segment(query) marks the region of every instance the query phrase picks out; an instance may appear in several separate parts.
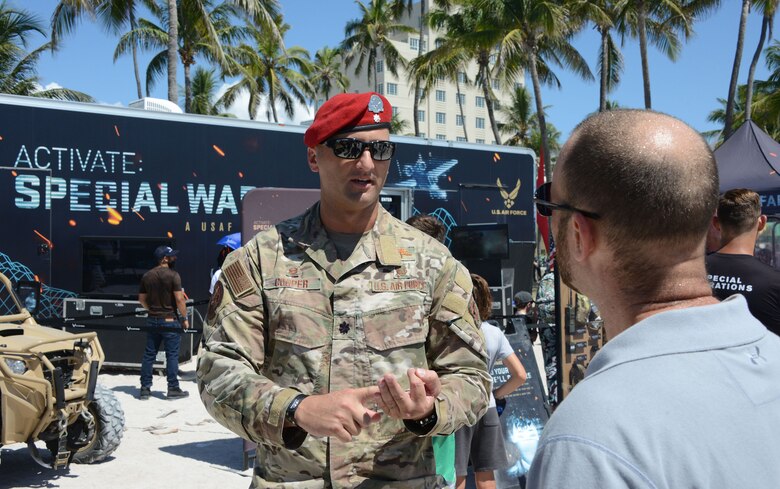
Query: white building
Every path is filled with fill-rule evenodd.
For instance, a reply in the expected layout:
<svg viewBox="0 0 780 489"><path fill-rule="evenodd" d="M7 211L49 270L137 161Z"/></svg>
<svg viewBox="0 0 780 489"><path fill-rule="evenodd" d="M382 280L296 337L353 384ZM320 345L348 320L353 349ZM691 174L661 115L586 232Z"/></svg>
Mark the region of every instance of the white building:
<svg viewBox="0 0 780 489"><path fill-rule="evenodd" d="M458 73L463 111L462 118L457 100L458 94L456 84L448 80L439 80L424 99L420 101L418 113L420 136L432 139L459 141L466 141L464 134L464 124L469 142L495 144L496 142L491 126L483 90L473 83L478 70L476 62L470 61L466 73ZM369 86L365 69L355 76L356 61L345 70L350 82L350 91L355 92L375 91L386 96L401 119L407 122L404 134L414 135L413 113L414 102L413 93L414 81L402 67L398 67L398 76L394 76L386 68L384 58L381 53L377 57L377 74L375 86ZM396 33L393 37L393 43L400 54L409 62L417 56L420 39L419 34ZM505 120L498 108L511 105L511 97L516 87L525 84L522 76L510 86L501 86L499 79L493 79L493 92L500 102L494 105L494 112L498 122ZM444 35L424 25L422 39L422 53L427 52L437 46L437 40ZM417 2L409 16L403 18L401 22L420 30L420 6ZM431 0L425 0L427 12L431 6ZM501 134L502 142L511 134ZM471 83L463 83L467 78Z"/></svg>

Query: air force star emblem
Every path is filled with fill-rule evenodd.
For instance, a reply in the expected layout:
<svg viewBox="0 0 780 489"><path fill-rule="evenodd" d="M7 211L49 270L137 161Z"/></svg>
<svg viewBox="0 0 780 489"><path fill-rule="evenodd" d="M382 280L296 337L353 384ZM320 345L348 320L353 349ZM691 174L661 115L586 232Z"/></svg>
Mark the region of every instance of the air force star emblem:
<svg viewBox="0 0 780 489"><path fill-rule="evenodd" d="M377 95L372 95L369 100L368 106L368 110L374 113L373 119L375 123L379 123L381 120L379 113L383 112L384 108L382 99Z"/></svg>

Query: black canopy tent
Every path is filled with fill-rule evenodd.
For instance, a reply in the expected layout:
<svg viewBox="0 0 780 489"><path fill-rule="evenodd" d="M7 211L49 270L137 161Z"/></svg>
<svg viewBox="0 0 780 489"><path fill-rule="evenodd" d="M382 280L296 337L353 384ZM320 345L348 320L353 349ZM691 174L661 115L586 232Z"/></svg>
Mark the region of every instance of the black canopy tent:
<svg viewBox="0 0 780 489"><path fill-rule="evenodd" d="M749 188L761 194L763 213L768 214L780 214L780 152L780 144L774 140L752 121L748 121L738 128L714 153L717 161L721 192L734 188Z"/></svg>

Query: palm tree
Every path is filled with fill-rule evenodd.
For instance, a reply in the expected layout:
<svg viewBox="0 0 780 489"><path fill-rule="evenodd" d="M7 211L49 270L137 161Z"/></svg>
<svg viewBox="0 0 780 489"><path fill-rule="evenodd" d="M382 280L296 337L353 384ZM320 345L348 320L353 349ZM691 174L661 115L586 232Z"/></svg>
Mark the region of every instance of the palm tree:
<svg viewBox="0 0 780 489"><path fill-rule="evenodd" d="M234 67L230 58L224 54L223 45L228 45L246 36L245 29L232 24L231 20L236 13L235 8L226 2L213 6L213 0L180 0L177 15L179 27L177 38L180 45L177 54L184 68L185 112L189 112L192 99L192 89L191 68L196 62L196 57L201 56L221 66L224 72L230 72ZM167 17L167 11L161 11L160 26L144 19L140 19L138 28L121 37L114 54L115 59L128 51L131 46L139 43L146 48L162 49L151 60L147 69L146 84L147 93L152 89L158 76L164 72L169 62L169 50L165 49L172 38L163 26L172 22ZM211 42L209 31L213 31L218 43ZM209 9L204 17L199 8Z"/></svg>
<svg viewBox="0 0 780 489"><path fill-rule="evenodd" d="M780 0L756 0L755 4L757 8L760 8L762 12L762 26L759 41L750 64L748 75L745 105L745 120L750 120L753 98L755 72L765 41L772 38L772 27L774 20L774 16L780 2Z"/></svg>
<svg viewBox="0 0 780 489"><path fill-rule="evenodd" d="M29 44L32 36L38 34L45 36L45 32L43 26L39 20L29 12L8 7L6 1L0 1L0 93L66 100L89 102L94 102L93 98L81 92L64 88L58 88L42 90L36 69L37 62L42 54L49 50L55 49L49 41L38 48L30 52L26 51L25 46Z"/></svg>
<svg viewBox="0 0 780 489"><path fill-rule="evenodd" d="M618 22L621 11L620 0L597 0L575 4L574 13L593 23L600 36L600 43L598 57L598 71L600 80L599 101L599 112L607 110L607 95L614 90L619 83L623 69L623 57L619 47L612 35Z"/></svg>
<svg viewBox="0 0 780 489"><path fill-rule="evenodd" d="M393 134L401 134L405 131L408 126L408 121L402 119L398 112L394 112L391 118L391 123L390 132Z"/></svg>
<svg viewBox="0 0 780 489"><path fill-rule="evenodd" d="M224 112L225 107L219 100L215 100L216 93L218 89L219 80L215 75L215 71L206 69L202 67L197 67L192 80L192 92L191 113L197 114L230 117L235 117L235 115Z"/></svg>
<svg viewBox="0 0 780 489"><path fill-rule="evenodd" d="M240 70L240 80L226 91L222 100L226 106L230 106L239 94L245 91L249 91L249 114L251 119L255 119L257 111L261 103L263 94L267 95L268 119L278 123L276 103L280 101L288 117L293 117L295 102L306 104L306 94L313 93L314 89L307 78L311 71L308 51L301 47L296 46L285 49L276 36L267 30L262 30L249 26L250 36L254 42L254 46L243 44L231 50ZM283 35L290 27L279 19L278 31Z"/></svg>
<svg viewBox="0 0 780 489"><path fill-rule="evenodd" d="M735 97L737 88L739 71L741 62L744 42L744 38L748 16L751 6L751 0L742 0L741 14L739 24L737 44L732 69L727 99L724 128L724 137L728 138L732 133Z"/></svg>
<svg viewBox="0 0 780 489"><path fill-rule="evenodd" d="M641 62L642 68L645 109L652 109L648 56L647 49L648 41L661 50L672 61L676 60L681 48L681 43L678 35L682 34L686 40L693 35L692 26L694 19L699 20L707 13L719 5L720 0L620 0L621 10L619 16L619 27L621 31L639 40Z"/></svg>
<svg viewBox="0 0 780 489"><path fill-rule="evenodd" d="M85 15L97 18L109 32L119 33L128 25L131 32L137 25L137 10L140 4L155 13L159 8L153 0L59 0L51 19L51 39L53 46L57 47L63 34L74 31L77 19ZM138 98L143 97L137 57L137 45L133 44L132 49L132 57Z"/></svg>
<svg viewBox="0 0 780 489"><path fill-rule="evenodd" d="M325 95L325 100L329 99L331 93L334 89L341 93L346 92L349 88L349 80L341 69L341 51L337 48L331 48L326 46L318 50L311 66L311 72L310 81L313 86L316 95L321 94Z"/></svg>
<svg viewBox="0 0 780 489"><path fill-rule="evenodd" d="M281 37L274 21L275 17L279 15L279 7L278 0L224 0L224 4L233 8L242 14L255 25L261 26L267 29L281 41ZM168 100L177 103L176 66L176 53L180 43L178 37L179 19L178 13L180 8L177 4L177 0L167 0L167 17L168 21L167 36L167 58L166 63L168 75ZM199 14L201 26L205 29L203 43L210 44L214 49L214 54L220 65L226 65L230 62L225 58L217 31L209 22L209 10L210 0L178 0L182 3L187 2L192 5L191 11Z"/></svg>
<svg viewBox="0 0 780 489"><path fill-rule="evenodd" d="M499 125L502 132L513 135L504 144L514 146L529 146L529 134L532 127L536 122L532 106L531 96L526 87L522 86L517 88L512 95L511 104L501 108L500 112L504 115L506 122Z"/></svg>
<svg viewBox="0 0 780 489"><path fill-rule="evenodd" d="M398 33L415 33L416 29L398 22L396 9L396 5L390 3L386 0L370 0L368 6L357 0L356 2L360 8L362 14L360 18L349 21L345 27L345 38L342 42L341 48L346 66L351 66L357 59L357 64L354 71L355 75L361 73L367 62L366 71L368 85L372 87L372 80L376 83L377 75L377 58L381 51L386 68L393 76L398 76L398 67L405 65L406 61L391 42L391 35Z"/></svg>
<svg viewBox="0 0 780 489"><path fill-rule="evenodd" d="M527 70L531 77L540 129L540 152L549 159L550 149L541 90L541 83L560 86L560 83L550 68L549 63L568 68L585 80L594 80L593 76L585 61L577 50L569 42L581 25L581 20L575 17L566 4L544 0L475 0L480 7L496 12L497 23L495 29L501 33L500 50L501 67L506 77L517 77L521 71ZM551 165L545 165L545 175L548 181L551 179Z"/></svg>
<svg viewBox="0 0 780 489"><path fill-rule="evenodd" d="M495 96L492 89L493 78L492 76L495 45L499 42L501 34L495 27L497 20L494 16L492 10L483 8L474 1L464 1L459 10L454 12L444 9L429 13L431 25L445 32L446 36L435 51L442 56L453 56L475 60L477 66L477 74L474 81L482 90L493 134L497 144L501 144L501 139L495 114ZM517 77L504 80L512 84Z"/></svg>
<svg viewBox="0 0 780 489"><path fill-rule="evenodd" d="M463 51L446 51L440 47L416 58L410 63L409 70L410 76L417 81L417 85L423 93L428 93L440 81L453 81L456 85L456 94L461 118L465 121L463 106L463 98L461 94L461 83L459 74L466 72L468 58ZM467 124L463 123L462 127L464 140L468 142ZM465 83L470 82L466 78Z"/></svg>

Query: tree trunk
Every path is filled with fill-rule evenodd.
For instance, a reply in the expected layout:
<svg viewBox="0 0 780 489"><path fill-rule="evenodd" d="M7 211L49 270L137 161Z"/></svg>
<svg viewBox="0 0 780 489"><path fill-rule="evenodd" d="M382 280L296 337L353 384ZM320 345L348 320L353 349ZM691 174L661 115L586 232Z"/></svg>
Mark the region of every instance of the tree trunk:
<svg viewBox="0 0 780 489"><path fill-rule="evenodd" d="M492 130L497 145L501 145L501 139L494 113L493 99L490 95L490 86L491 80L489 74L489 55L483 53L479 55L479 68L482 72L482 82L483 93ZM464 120L464 127L465 125L465 118Z"/></svg>
<svg viewBox="0 0 780 489"><path fill-rule="evenodd" d="M456 89L457 97L461 118L463 122L463 132L465 141L468 142L467 130L465 120L462 101L461 100L461 95L460 84L456 73L455 81L456 83Z"/></svg>
<svg viewBox="0 0 780 489"><path fill-rule="evenodd" d="M269 87L268 102L270 106L272 113L274 122L278 124L278 117L277 112L275 106L275 94L273 84L273 80L269 80Z"/></svg>
<svg viewBox="0 0 780 489"><path fill-rule="evenodd" d="M601 64L600 88L599 111L600 112L606 111L607 89L607 83L609 71L608 37L609 30L606 28L598 28L601 35L601 47L602 51Z"/></svg>
<svg viewBox="0 0 780 489"><path fill-rule="evenodd" d="M184 63L184 71L185 93L185 113L190 113L192 108L192 82L190 77L191 65L188 61L187 63Z"/></svg>
<svg viewBox="0 0 780 489"><path fill-rule="evenodd" d="M532 54L530 58L530 66L532 82L535 96L541 141L541 145L542 153L546 159L545 170L545 181L551 182L551 159L549 150L548 139L541 88L537 67L535 49L532 49Z"/></svg>
<svg viewBox="0 0 780 489"><path fill-rule="evenodd" d="M178 57L178 23L177 0L167 0L169 13L168 48L167 58L168 78L168 100L178 105L177 69Z"/></svg>
<svg viewBox="0 0 780 489"><path fill-rule="evenodd" d="M748 15L750 10L751 0L743 0L738 35L736 51L733 64L728 94L723 135L725 141L733 132L734 107L736 94L737 90L738 78L742 55L744 42L744 37Z"/></svg>
<svg viewBox="0 0 780 489"><path fill-rule="evenodd" d="M419 91L419 79L415 79L414 88L414 102L413 106L414 122L414 130L415 136L420 137L418 114L420 98ZM425 0L421 0L420 3L420 30L419 28L420 38L418 44L418 51L417 55L418 59L422 55L424 18L425 12Z"/></svg>
<svg viewBox="0 0 780 489"><path fill-rule="evenodd" d="M137 95L140 100L143 96L142 88L139 69L137 57L137 43L133 41L131 50L132 54L132 58L137 89ZM128 5L128 9L130 28L132 32L136 29L136 25L134 13L132 8Z"/></svg>
<svg viewBox="0 0 780 489"><path fill-rule="evenodd" d="M642 68L645 109L652 109L648 59L647 48L647 39L646 26L647 8L644 1L640 1L638 5L638 22L639 38L641 62Z"/></svg>
<svg viewBox="0 0 780 489"><path fill-rule="evenodd" d="M753 85L754 81L755 71L762 52L764 43L767 36L767 32L772 22L772 17L768 16L764 16L762 22L762 27L758 44L749 69L746 91L745 114L745 122L751 120L752 114Z"/></svg>

